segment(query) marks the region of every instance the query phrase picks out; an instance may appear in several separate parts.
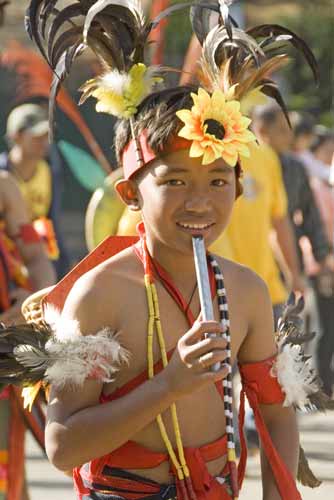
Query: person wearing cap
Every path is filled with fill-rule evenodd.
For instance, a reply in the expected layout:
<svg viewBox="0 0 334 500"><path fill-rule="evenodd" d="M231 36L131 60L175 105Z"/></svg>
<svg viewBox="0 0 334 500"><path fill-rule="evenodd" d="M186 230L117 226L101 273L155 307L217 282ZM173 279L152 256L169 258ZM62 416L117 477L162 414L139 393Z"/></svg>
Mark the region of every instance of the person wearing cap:
<svg viewBox="0 0 334 500"><path fill-rule="evenodd" d="M25 202L14 178L9 172L0 171L0 324L9 325L14 323L22 324L21 306L24 301L31 293L40 289L54 284L56 278L54 270L47 256L39 236L30 222L30 218ZM0 497L9 500L24 500L28 499L24 477L24 435L27 424L25 411L21 399L16 397L20 389L13 386L7 386L3 391L3 385L0 389L0 472L1 476L0 487ZM39 427L33 416L27 421Z"/></svg>
<svg viewBox="0 0 334 500"><path fill-rule="evenodd" d="M37 231L42 237L45 242L49 258L54 261L58 278L62 277L67 271L69 267L69 262L59 229L58 216L59 218L60 191L55 170L47 161L49 151L48 134L49 126L47 114L42 106L35 104L22 104L12 110L8 117L7 122L6 138L9 145L9 152L0 155L0 168L10 171L14 176L27 203L31 218Z"/></svg>

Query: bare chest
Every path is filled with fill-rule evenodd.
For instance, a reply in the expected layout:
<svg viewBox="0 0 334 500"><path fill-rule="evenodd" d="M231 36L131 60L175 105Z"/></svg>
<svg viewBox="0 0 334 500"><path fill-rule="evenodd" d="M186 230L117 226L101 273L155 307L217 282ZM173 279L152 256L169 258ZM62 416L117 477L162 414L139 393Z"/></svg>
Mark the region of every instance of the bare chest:
<svg viewBox="0 0 334 500"><path fill-rule="evenodd" d="M130 304L126 299L126 293L119 293L119 299L124 298L118 302L116 318L114 314L113 326L120 334L121 343L130 352L130 361L128 367L123 367L114 383L105 385L104 393L111 393L126 384L141 373L145 373L147 369L148 333L149 316L146 292L143 284L136 284L131 294L132 300ZM200 311L199 299L196 292L191 302L188 318L182 309L166 290L157 282L157 288L159 303L160 318L165 345L167 353L172 353L181 337L191 328L191 315L195 320ZM247 324L241 313L236 315L237 303L231 292L231 300L229 300L229 310L231 326L231 339L232 357L234 361L241 344L247 332ZM154 331L153 350L155 364L161 359L161 347L159 343L156 328ZM216 320L220 320L217 301L215 297L214 306Z"/></svg>

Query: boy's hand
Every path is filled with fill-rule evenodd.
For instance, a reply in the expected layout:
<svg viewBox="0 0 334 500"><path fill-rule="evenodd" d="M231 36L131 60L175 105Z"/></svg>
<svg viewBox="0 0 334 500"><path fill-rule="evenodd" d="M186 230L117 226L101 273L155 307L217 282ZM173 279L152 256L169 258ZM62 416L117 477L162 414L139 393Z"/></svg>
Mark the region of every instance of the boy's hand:
<svg viewBox="0 0 334 500"><path fill-rule="evenodd" d="M170 392L177 398L184 395L189 394L209 384L220 380L227 376L229 368L223 363L227 356L226 348L227 344L226 340L222 336L224 330L221 324L215 321L210 321L206 322L196 321L192 327L184 336L179 339L176 349L169 364L164 370ZM212 366L219 362L222 363L221 370L212 372ZM206 333L218 334L215 338L211 337L203 338Z"/></svg>

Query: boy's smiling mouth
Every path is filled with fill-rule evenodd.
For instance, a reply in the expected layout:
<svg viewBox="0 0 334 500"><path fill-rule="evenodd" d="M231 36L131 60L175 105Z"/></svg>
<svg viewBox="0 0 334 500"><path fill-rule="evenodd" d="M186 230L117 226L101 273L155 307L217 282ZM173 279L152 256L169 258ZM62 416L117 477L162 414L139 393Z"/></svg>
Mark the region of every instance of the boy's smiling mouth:
<svg viewBox="0 0 334 500"><path fill-rule="evenodd" d="M215 224L213 223L201 223L203 224L195 223L177 222L176 224L183 229L187 230L188 231L204 231L210 228Z"/></svg>

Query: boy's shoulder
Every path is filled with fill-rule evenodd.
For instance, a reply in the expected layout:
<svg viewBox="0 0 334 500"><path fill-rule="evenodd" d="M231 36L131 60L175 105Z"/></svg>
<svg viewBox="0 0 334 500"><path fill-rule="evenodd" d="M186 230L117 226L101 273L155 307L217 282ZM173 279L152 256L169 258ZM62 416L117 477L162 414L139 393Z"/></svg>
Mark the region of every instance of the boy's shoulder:
<svg viewBox="0 0 334 500"><path fill-rule="evenodd" d="M143 273L141 264L133 252L132 248L127 248L98 265L83 275L76 281L67 298L64 306L63 313L66 317L73 317L86 325L86 322L93 327L88 330L93 330L95 324L99 327L104 323L109 324L113 317L112 313L126 298L128 303L131 299L132 289L134 294L139 284L143 282Z"/></svg>
<svg viewBox="0 0 334 500"><path fill-rule="evenodd" d="M214 255L222 270L227 283L237 291L242 294L259 293L263 293L268 294L268 287L262 278L256 273L248 267L220 256Z"/></svg>

